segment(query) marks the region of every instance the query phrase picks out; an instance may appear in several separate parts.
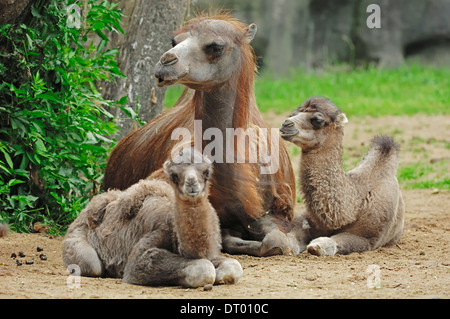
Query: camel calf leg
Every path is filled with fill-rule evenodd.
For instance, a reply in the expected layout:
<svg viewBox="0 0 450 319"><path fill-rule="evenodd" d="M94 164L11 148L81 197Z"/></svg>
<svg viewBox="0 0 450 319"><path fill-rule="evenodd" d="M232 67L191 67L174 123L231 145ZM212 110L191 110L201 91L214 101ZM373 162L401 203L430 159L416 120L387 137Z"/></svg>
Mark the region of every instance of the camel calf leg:
<svg viewBox="0 0 450 319"><path fill-rule="evenodd" d="M238 237L227 234L224 234L222 238L222 243L224 251L230 254L246 254L256 256L260 256L261 245L261 241L245 240Z"/></svg>
<svg viewBox="0 0 450 319"><path fill-rule="evenodd" d="M312 254L319 256L341 254L345 255L354 252L362 252L370 250L370 243L366 238L352 234L343 232L330 237L320 237L315 239L311 241L307 247L307 251Z"/></svg>
<svg viewBox="0 0 450 319"><path fill-rule="evenodd" d="M216 269L215 272L216 272L215 279L215 284L234 284L238 282L242 276L243 270L241 264L236 260L232 258L227 258L220 256L211 260L211 261Z"/></svg>
<svg viewBox="0 0 450 319"><path fill-rule="evenodd" d="M84 234L76 234L83 231L80 229L69 235L71 236L65 239L62 244L63 258L64 265L67 267L74 264L80 266L80 275L83 276L97 277L102 275L102 264L95 250L87 241Z"/></svg>
<svg viewBox="0 0 450 319"><path fill-rule="evenodd" d="M282 233L279 229L274 229L268 232L262 241L246 240L230 235L227 231L223 231L222 243L224 251L230 254L246 254L259 257L264 257L276 255L291 255L293 250L286 234Z"/></svg>
<svg viewBox="0 0 450 319"><path fill-rule="evenodd" d="M213 284L215 280L215 269L212 263L206 259L187 259L179 255L174 254L164 249L156 248L150 248L140 255L130 256L124 272L123 281L131 284L159 286L160 285L181 285L187 287L199 287L208 284Z"/></svg>

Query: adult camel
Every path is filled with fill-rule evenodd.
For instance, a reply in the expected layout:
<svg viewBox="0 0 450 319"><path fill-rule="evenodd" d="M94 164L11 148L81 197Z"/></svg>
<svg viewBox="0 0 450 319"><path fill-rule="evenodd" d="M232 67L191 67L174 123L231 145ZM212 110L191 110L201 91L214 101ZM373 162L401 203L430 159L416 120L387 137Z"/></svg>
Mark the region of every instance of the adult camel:
<svg viewBox="0 0 450 319"><path fill-rule="evenodd" d="M214 145L227 151L221 153L217 147L208 149L214 160L214 173L211 181L210 202L217 211L221 224L224 252L265 256L291 253L286 233L290 230L296 196L295 179L289 157L283 141L269 127L263 120L256 104L254 93L254 79L256 68L254 52L250 44L256 33L256 24L247 25L233 18L227 13L212 15L198 15L174 33L172 43L173 47L162 55L155 69L155 76L159 87L179 83L187 87L175 106L152 120L144 126L128 135L119 142L109 157L104 179L104 188L122 190L157 171L170 156L174 146L180 143L178 136L172 134L176 128L182 128L194 135L194 139L200 138L202 150L208 148L207 141L213 139L211 132L215 132ZM219 139L218 133L227 138ZM271 154L264 157L262 153Z"/></svg>

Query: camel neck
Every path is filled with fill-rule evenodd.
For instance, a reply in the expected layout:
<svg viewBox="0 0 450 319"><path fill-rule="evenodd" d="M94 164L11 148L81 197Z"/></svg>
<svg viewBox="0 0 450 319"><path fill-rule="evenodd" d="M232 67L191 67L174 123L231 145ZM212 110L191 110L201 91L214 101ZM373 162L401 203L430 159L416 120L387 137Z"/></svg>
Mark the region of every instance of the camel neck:
<svg viewBox="0 0 450 319"><path fill-rule="evenodd" d="M358 195L353 183L344 172L343 168L342 153L342 141L337 143L330 143L326 146L315 149L302 153L300 169L300 180L305 202L309 211L312 212L319 223L326 224L328 229L337 229L351 219L350 213L357 204Z"/></svg>
<svg viewBox="0 0 450 319"><path fill-rule="evenodd" d="M228 83L216 87L212 90L203 92L202 107L202 122L203 130L210 128L217 128L224 132L226 128L230 128L233 127L233 117L237 92L235 87Z"/></svg>
<svg viewBox="0 0 450 319"><path fill-rule="evenodd" d="M211 237L215 237L210 233L214 230L210 226L212 219L210 215L211 210L206 199L195 203L187 202L177 202L177 208L174 222L176 230L179 250L182 255L189 258L207 258L211 253Z"/></svg>
<svg viewBox="0 0 450 319"><path fill-rule="evenodd" d="M311 181L310 177L314 176L314 179L318 178L330 180L332 182L340 180L340 179L344 178L344 174L342 157L343 151L341 146L335 146L331 147L322 147L318 149L306 150L302 152L301 165L301 171L302 185Z"/></svg>

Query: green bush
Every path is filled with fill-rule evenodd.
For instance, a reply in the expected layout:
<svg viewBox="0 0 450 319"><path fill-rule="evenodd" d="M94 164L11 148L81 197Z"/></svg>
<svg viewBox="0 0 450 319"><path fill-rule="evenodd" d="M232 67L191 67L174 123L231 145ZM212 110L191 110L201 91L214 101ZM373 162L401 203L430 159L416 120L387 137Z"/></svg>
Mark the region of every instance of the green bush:
<svg viewBox="0 0 450 319"><path fill-rule="evenodd" d="M87 1L87 11L80 15L80 8L84 5L71 0L61 1L37 1L31 10L32 17L19 25L0 25L0 222L9 223L14 231L29 231L35 221L40 221L50 226L51 232L58 233L65 229L87 203L90 197L99 192L108 153L115 141L110 136L117 131L113 116L106 110L112 107L125 105L126 96L119 101L104 100L94 85L96 81L110 81L121 74L115 58L119 50L105 48L108 41L105 31L123 32L120 26L121 13L116 4L91 0ZM94 33L99 37L98 44L88 40L88 35Z"/></svg>

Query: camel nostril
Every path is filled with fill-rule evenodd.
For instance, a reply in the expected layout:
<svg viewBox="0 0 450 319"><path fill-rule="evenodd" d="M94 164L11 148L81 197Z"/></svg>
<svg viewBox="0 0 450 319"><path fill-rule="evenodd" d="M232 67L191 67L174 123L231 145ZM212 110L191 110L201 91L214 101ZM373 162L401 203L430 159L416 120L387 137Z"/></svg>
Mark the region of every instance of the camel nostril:
<svg viewBox="0 0 450 319"><path fill-rule="evenodd" d="M178 59L177 55L171 52L167 52L161 57L160 61L162 65L166 66L171 65L177 63Z"/></svg>
<svg viewBox="0 0 450 319"><path fill-rule="evenodd" d="M186 181L186 185L189 186L196 186L198 183L198 181L194 178L190 179L187 179Z"/></svg>
<svg viewBox="0 0 450 319"><path fill-rule="evenodd" d="M282 127L289 128L294 126L294 123L292 121L288 120L286 120L282 125Z"/></svg>

